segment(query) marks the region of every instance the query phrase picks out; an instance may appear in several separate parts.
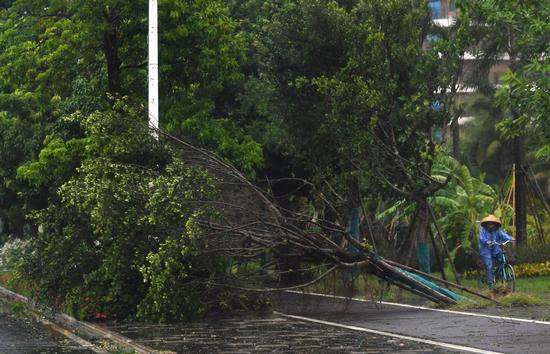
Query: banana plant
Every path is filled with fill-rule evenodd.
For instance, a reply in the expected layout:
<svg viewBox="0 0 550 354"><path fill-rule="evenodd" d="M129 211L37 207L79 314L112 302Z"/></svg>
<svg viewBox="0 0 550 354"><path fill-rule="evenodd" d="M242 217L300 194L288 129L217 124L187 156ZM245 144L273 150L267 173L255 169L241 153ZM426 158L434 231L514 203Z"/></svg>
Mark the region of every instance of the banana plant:
<svg viewBox="0 0 550 354"><path fill-rule="evenodd" d="M430 201L436 212L441 229L445 232L450 250L453 256L459 248L470 249L477 247L478 221L487 214L493 214L499 203L498 194L494 189L483 181L483 175L476 177L472 176L468 168L447 155L440 154L433 167L433 178L442 179L452 176L448 184L433 196Z"/></svg>
<svg viewBox="0 0 550 354"><path fill-rule="evenodd" d="M450 252L453 257L460 248L471 249L476 247L478 230L478 222L484 216L490 213L507 214L507 208L506 204L500 204L497 192L490 186L483 181L483 175L479 177L473 177L467 166L462 165L448 154L440 153L437 157L432 168L432 178L442 182L447 181L446 186L434 194L429 200L436 213L439 226L446 236ZM376 218L383 219L391 218L392 222L399 218L411 215L415 205L404 200L400 200L379 213Z"/></svg>

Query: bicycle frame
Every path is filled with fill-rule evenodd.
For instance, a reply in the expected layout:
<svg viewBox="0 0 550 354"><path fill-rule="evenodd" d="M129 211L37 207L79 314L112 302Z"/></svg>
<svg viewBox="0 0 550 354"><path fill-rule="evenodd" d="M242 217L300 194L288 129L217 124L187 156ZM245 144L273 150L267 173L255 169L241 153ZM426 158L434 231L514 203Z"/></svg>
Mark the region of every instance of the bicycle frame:
<svg viewBox="0 0 550 354"><path fill-rule="evenodd" d="M495 267L493 267L493 274L495 278L495 280L500 279L506 280L505 268L508 263L504 251L503 252L499 254L499 258Z"/></svg>

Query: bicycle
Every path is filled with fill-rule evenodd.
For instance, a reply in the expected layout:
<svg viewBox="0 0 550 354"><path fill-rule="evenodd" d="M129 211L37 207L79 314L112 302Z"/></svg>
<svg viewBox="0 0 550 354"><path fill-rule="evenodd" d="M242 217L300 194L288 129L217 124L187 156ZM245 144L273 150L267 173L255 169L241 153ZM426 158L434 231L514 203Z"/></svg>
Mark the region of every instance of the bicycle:
<svg viewBox="0 0 550 354"><path fill-rule="evenodd" d="M492 271L495 284L495 289L502 289L506 292L515 292L515 281L516 283L515 273L514 269L512 265L509 261L505 251L505 246L512 241L508 240L502 243L496 242L492 242L488 245L497 244L501 246L502 252L498 255L498 259L494 263ZM478 284L485 283L484 271L478 271Z"/></svg>

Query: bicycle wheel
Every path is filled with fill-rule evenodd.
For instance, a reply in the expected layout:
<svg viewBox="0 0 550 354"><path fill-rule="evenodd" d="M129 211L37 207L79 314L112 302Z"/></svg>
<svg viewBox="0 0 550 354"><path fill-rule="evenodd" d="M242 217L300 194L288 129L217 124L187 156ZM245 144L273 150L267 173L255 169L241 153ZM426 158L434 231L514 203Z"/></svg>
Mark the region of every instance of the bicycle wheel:
<svg viewBox="0 0 550 354"><path fill-rule="evenodd" d="M509 264L507 264L504 269L504 274L505 278L506 286L509 289L513 292L515 291L515 272L513 266Z"/></svg>
<svg viewBox="0 0 550 354"><path fill-rule="evenodd" d="M498 267L494 269L495 285L496 289L503 294L506 294L515 290L515 273L511 265L507 264L503 267L498 266Z"/></svg>

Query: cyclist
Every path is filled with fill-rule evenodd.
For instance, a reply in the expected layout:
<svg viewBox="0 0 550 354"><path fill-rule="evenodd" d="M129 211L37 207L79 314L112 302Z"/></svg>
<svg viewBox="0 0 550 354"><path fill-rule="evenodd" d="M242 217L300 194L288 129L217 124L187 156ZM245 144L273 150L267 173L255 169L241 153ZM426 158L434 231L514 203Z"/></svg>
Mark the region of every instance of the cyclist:
<svg viewBox="0 0 550 354"><path fill-rule="evenodd" d="M502 223L495 215L489 215L481 221L481 227L479 239L479 253L483 260L486 271L486 282L489 288L492 289L494 284L494 278L492 270L493 266L493 260L499 262L501 258L499 256L503 251L498 243L502 243L508 240L513 241L512 237L500 229Z"/></svg>

